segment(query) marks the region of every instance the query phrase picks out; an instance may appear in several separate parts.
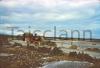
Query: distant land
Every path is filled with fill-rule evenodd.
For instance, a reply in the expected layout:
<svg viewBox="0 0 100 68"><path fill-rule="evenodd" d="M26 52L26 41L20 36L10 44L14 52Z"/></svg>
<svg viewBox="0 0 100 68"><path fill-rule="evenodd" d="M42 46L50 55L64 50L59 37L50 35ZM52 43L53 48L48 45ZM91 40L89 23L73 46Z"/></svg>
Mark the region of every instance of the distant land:
<svg viewBox="0 0 100 68"><path fill-rule="evenodd" d="M100 39L92 38L93 39L85 38L86 39L82 38L73 38L67 37L69 38L61 37L43 37L47 40L58 40L56 39L63 40L71 40L76 41L74 40L81 41L87 41L94 42L98 42L99 44L100 40ZM15 36L4 34L0 34L0 38L6 37L10 38L14 37L13 38L17 39L17 37L23 37L20 35L13 35Z"/></svg>

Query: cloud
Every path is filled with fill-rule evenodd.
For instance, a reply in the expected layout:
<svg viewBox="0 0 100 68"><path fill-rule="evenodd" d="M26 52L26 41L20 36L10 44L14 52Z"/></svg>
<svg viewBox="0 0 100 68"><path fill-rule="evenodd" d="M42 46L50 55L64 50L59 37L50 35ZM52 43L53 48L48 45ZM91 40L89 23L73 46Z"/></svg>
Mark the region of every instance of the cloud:
<svg viewBox="0 0 100 68"><path fill-rule="evenodd" d="M34 15L33 14L34 18L35 18L43 20L49 20L49 21L53 20L54 22L54 20L58 21L71 20L80 19L81 15L77 15L76 13L38 13Z"/></svg>
<svg viewBox="0 0 100 68"><path fill-rule="evenodd" d="M28 21L26 22L31 21L31 22L38 21L36 22L41 21L53 21L51 22L55 21L53 22L58 21L63 21L76 20L81 20L85 19L94 15L94 13L86 12L88 13L84 12L81 13L77 12L73 12L61 13L57 13L53 12L41 13L42 12L33 14L27 13L13 13L7 16L1 16L1 19L3 19L11 21L23 22Z"/></svg>
<svg viewBox="0 0 100 68"><path fill-rule="evenodd" d="M35 4L38 8L38 5L40 7L53 8L58 6L62 6L63 7L62 5L65 5L67 7L75 7L73 8L87 5L89 5L87 6L95 4L99 2L99 0L2 0L0 3L0 4L5 6L8 7L12 7L23 6L27 6L34 7Z"/></svg>
<svg viewBox="0 0 100 68"><path fill-rule="evenodd" d="M78 29L82 30L83 29L99 30L100 29L99 26L100 24L98 24L100 21L99 19L100 15L100 4L99 0L3 0L1 1L0 2L0 22L1 20L3 24L4 23L5 26L11 26L15 25L18 26L22 26L24 27L30 25L36 25L37 28L41 27L41 25L47 26L45 25L47 25L51 27L52 25L56 25L57 26L61 25L61 28ZM4 26L2 25L0 24L0 26ZM45 29L47 28L44 28L41 30ZM25 30L27 30L26 27ZM14 25L11 25L12 24Z"/></svg>
<svg viewBox="0 0 100 68"><path fill-rule="evenodd" d="M95 4L99 2L99 0L71 0L74 2L69 1L72 3L68 4L73 7L76 7L88 5L88 6L91 5Z"/></svg>
<svg viewBox="0 0 100 68"><path fill-rule="evenodd" d="M2 24L0 25L0 29L1 29L4 30L2 29L8 30L12 28L17 27L15 25L6 23L7 24Z"/></svg>
<svg viewBox="0 0 100 68"><path fill-rule="evenodd" d="M12 15L13 12L16 13L14 12L19 13L27 13L31 14L29 13L33 14L37 13L36 14L41 12L48 13L46 12L51 13L55 13L53 12L57 13L61 12L59 13L67 13L69 17L70 13L68 12L77 12L82 13L86 12L87 15L88 11L91 13L93 12L94 14L95 7L99 2L99 0L2 0L0 3L0 7L4 7L4 6L8 9L7 13L8 11L10 15L10 12ZM65 17L64 18L65 15L60 18L64 19ZM94 7L92 6L95 5ZM93 7L90 7L91 6Z"/></svg>

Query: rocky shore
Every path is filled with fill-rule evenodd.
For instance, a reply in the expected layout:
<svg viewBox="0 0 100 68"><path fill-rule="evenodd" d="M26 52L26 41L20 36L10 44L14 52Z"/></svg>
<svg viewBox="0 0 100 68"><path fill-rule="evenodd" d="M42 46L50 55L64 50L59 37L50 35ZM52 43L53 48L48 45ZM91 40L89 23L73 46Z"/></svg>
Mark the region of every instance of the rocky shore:
<svg viewBox="0 0 100 68"><path fill-rule="evenodd" d="M13 47L11 46L9 47L0 47L0 55L1 53L8 54L12 54L10 55L5 56L1 55L0 58L0 68L38 68L42 67L44 63L46 63L56 61L61 61L65 60L74 61L86 61L94 64L93 65L92 67L89 68L99 68L100 66L100 59L93 58L87 54L81 53L72 52L68 53L63 53L60 49L56 47L52 50L51 50L48 48L44 47L40 47L36 48L32 46L28 47L23 47L17 46Z"/></svg>

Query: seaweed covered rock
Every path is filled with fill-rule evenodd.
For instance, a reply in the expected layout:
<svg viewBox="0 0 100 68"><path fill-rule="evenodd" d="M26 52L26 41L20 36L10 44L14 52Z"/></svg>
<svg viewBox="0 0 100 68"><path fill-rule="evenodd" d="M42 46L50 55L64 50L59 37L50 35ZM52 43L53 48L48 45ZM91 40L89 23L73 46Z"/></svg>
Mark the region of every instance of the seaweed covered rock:
<svg viewBox="0 0 100 68"><path fill-rule="evenodd" d="M78 46L74 45L72 45L67 48L71 49L78 49Z"/></svg>
<svg viewBox="0 0 100 68"><path fill-rule="evenodd" d="M51 48L43 47L39 47L37 50L40 52L45 53L49 53L51 50Z"/></svg>
<svg viewBox="0 0 100 68"><path fill-rule="evenodd" d="M98 48L88 48L84 50L91 51L100 52L100 49Z"/></svg>
<svg viewBox="0 0 100 68"><path fill-rule="evenodd" d="M13 46L22 46L22 44L18 43L15 42Z"/></svg>
<svg viewBox="0 0 100 68"><path fill-rule="evenodd" d="M63 55L64 54L62 50L59 49L61 48L55 47L51 50L50 55Z"/></svg>

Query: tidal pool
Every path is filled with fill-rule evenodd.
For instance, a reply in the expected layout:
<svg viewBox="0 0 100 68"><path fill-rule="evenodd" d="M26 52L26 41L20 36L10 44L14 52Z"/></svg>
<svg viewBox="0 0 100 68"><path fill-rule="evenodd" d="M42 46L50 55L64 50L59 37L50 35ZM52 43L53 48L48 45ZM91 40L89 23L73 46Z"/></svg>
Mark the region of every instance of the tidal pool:
<svg viewBox="0 0 100 68"><path fill-rule="evenodd" d="M89 68L92 64L88 62L84 62L74 61L60 61L58 62L52 62L43 66L42 68Z"/></svg>

